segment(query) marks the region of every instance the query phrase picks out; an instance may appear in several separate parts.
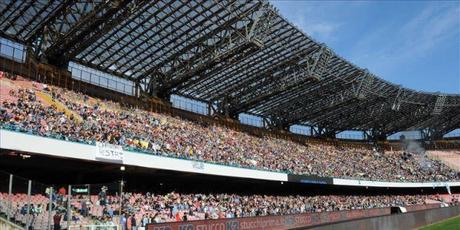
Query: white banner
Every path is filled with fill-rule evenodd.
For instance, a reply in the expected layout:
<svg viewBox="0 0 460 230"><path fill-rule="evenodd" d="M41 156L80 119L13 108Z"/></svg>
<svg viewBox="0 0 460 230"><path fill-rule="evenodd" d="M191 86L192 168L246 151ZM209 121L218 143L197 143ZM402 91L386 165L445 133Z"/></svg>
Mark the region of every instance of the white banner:
<svg viewBox="0 0 460 230"><path fill-rule="evenodd" d="M203 162L193 161L192 162L192 166L194 169L203 170L204 170L205 166Z"/></svg>
<svg viewBox="0 0 460 230"><path fill-rule="evenodd" d="M102 160L119 163L123 163L124 153L122 147L118 145L109 144L109 143L96 142L96 145L97 149L95 158L98 160Z"/></svg>

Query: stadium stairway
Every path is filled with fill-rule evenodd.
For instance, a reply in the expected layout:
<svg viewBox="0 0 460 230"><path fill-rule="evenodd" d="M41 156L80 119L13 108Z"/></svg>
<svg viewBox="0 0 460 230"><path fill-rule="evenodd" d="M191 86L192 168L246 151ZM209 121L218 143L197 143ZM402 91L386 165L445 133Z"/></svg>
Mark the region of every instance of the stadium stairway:
<svg viewBox="0 0 460 230"><path fill-rule="evenodd" d="M35 94L46 103L51 106L55 106L56 107L58 111L63 112L69 119L73 114L74 119L78 122L76 123L81 123L83 120L83 118L78 114L68 108L67 106L56 100L53 100L52 96L47 93L40 91L39 91Z"/></svg>
<svg viewBox="0 0 460 230"><path fill-rule="evenodd" d="M25 229L23 227L6 220L5 218L1 217L0 218L0 229L3 230L21 230Z"/></svg>

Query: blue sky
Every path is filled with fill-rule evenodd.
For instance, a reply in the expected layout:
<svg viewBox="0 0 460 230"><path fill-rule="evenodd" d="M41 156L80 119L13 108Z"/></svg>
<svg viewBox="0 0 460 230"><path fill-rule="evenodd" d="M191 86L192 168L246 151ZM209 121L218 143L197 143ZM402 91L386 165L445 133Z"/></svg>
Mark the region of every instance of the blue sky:
<svg viewBox="0 0 460 230"><path fill-rule="evenodd" d="M339 55L363 68L367 68L373 73L386 80L413 89L431 92L460 93L460 1L305 1L271 0L272 4L290 21L317 41L326 43L330 47Z"/></svg>

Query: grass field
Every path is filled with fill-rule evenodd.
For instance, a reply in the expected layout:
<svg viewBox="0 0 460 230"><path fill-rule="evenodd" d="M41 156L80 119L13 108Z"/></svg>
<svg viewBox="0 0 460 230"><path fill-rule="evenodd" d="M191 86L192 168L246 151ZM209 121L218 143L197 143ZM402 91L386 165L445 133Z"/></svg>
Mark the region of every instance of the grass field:
<svg viewBox="0 0 460 230"><path fill-rule="evenodd" d="M424 227L420 228L420 230L460 230L460 216L455 216L457 217L453 217L440 222L435 223Z"/></svg>

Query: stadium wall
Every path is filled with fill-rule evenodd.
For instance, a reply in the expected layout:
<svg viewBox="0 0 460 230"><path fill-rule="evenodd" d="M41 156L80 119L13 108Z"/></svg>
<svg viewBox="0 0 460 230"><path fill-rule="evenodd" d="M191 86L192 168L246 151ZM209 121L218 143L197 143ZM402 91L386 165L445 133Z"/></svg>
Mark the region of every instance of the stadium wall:
<svg viewBox="0 0 460 230"><path fill-rule="evenodd" d="M311 213L292 215L274 216L252 217L229 219L205 220L182 222L175 222L159 224L151 224L147 226L147 230L203 230L207 229L224 230L251 230L262 229L269 230L282 229L297 228L347 220L385 215L389 215L391 212L390 208L382 208L380 209L354 210L347 211L331 212Z"/></svg>
<svg viewBox="0 0 460 230"><path fill-rule="evenodd" d="M327 225L319 226L310 229L323 230L338 230L361 229L374 230L383 229L404 230L409 229L413 229L434 223L455 216L460 215L460 206L454 206L452 207L440 208L406 213L402 214L391 215L362 219Z"/></svg>
<svg viewBox="0 0 460 230"><path fill-rule="evenodd" d="M267 230L284 229L290 229L297 228L302 229L319 225L324 225L333 223L359 219L370 220L367 218L386 216L391 217L391 208L374 208L376 209L354 210L330 212L310 213L292 215L253 217L230 219L205 220L182 222L177 222L157 224L151 224L147 226L147 230L194 230L215 229L230 230L234 229L243 230L250 230L263 229ZM423 220L430 221L435 221L441 218L446 218L455 213L460 213L460 207L446 208L440 208L439 204L432 205L416 205L408 211L410 215L412 210L425 210L412 213L420 219L420 223L424 223ZM343 229L369 229L367 228L357 228L352 225L347 225L348 228L340 228ZM427 210L432 212L428 212L426 218L422 218L423 216L417 213L423 213ZM391 228L379 228L382 229L393 229Z"/></svg>

